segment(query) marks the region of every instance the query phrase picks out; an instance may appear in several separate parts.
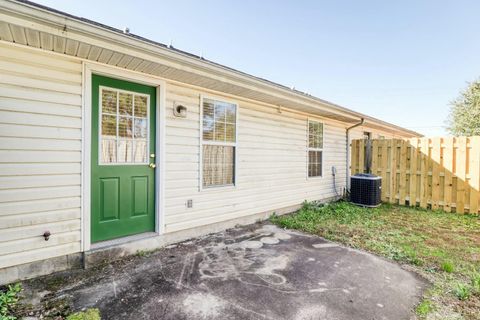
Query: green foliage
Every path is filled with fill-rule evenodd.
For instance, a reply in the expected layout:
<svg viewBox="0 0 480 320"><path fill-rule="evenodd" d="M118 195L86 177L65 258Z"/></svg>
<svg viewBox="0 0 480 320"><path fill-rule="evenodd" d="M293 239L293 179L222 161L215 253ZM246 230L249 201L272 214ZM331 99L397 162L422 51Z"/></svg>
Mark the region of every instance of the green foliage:
<svg viewBox="0 0 480 320"><path fill-rule="evenodd" d="M450 273L454 272L454 264L452 262L448 261L442 263L441 268L442 270L448 273Z"/></svg>
<svg viewBox="0 0 480 320"><path fill-rule="evenodd" d="M448 129L453 135L460 136L467 136L480 135L480 81L478 80L469 84L465 90L461 92L458 98L451 103L451 108L449 117L447 121L448 123Z"/></svg>
<svg viewBox="0 0 480 320"><path fill-rule="evenodd" d="M471 293L471 291L470 287L462 283L457 283L454 288L453 291L453 292L458 299L461 300L466 300L470 297Z"/></svg>
<svg viewBox="0 0 480 320"><path fill-rule="evenodd" d="M480 295L480 273L474 273L471 278L471 283L473 290L476 294Z"/></svg>
<svg viewBox="0 0 480 320"><path fill-rule="evenodd" d="M427 299L425 299L417 306L416 311L417 315L424 317L428 315L429 313L433 311L433 307L431 301Z"/></svg>
<svg viewBox="0 0 480 320"><path fill-rule="evenodd" d="M82 312L78 312L68 316L65 320L101 320L100 312L97 308L92 308Z"/></svg>
<svg viewBox="0 0 480 320"><path fill-rule="evenodd" d="M14 285L9 285L5 291L0 291L0 320L15 320L18 318L13 315L14 308L17 304L19 300L18 295L22 289L21 285L22 284L18 283Z"/></svg>

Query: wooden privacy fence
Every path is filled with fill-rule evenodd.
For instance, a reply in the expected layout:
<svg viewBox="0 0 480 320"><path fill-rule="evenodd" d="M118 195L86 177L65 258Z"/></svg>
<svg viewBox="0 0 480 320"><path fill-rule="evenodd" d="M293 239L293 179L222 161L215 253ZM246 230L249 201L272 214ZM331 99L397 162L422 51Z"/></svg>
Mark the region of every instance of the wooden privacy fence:
<svg viewBox="0 0 480 320"><path fill-rule="evenodd" d="M416 138L403 140L397 139L353 140L351 146L351 174L369 172L382 177L382 201L425 208L440 209L449 212L479 214L480 186L480 136L470 137Z"/></svg>

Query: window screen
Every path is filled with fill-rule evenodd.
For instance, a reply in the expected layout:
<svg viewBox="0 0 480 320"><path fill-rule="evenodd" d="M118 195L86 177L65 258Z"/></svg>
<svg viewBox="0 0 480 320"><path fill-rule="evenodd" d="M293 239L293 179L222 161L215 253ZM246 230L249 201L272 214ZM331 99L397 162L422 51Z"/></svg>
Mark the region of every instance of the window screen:
<svg viewBox="0 0 480 320"><path fill-rule="evenodd" d="M202 175L203 179L202 183L204 187L233 185L235 181L236 124L237 105L210 99L203 99L202 108L203 117L202 122Z"/></svg>

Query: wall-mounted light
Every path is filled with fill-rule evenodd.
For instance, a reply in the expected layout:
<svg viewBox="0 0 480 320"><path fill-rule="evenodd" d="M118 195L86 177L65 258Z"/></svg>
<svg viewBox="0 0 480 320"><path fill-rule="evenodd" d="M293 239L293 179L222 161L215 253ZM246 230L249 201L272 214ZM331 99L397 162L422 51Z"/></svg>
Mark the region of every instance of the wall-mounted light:
<svg viewBox="0 0 480 320"><path fill-rule="evenodd" d="M174 116L182 118L186 118L187 116L187 107L184 107L186 106L180 104L174 103L174 107L173 110Z"/></svg>

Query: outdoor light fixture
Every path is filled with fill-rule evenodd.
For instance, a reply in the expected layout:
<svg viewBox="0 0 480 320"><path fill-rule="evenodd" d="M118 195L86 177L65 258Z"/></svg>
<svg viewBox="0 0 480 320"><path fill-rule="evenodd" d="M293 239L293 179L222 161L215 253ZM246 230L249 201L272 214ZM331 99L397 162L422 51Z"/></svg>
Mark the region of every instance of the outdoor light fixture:
<svg viewBox="0 0 480 320"><path fill-rule="evenodd" d="M187 107L184 106L180 104L174 104L174 108L173 110L174 116L182 118L186 118L187 116Z"/></svg>

